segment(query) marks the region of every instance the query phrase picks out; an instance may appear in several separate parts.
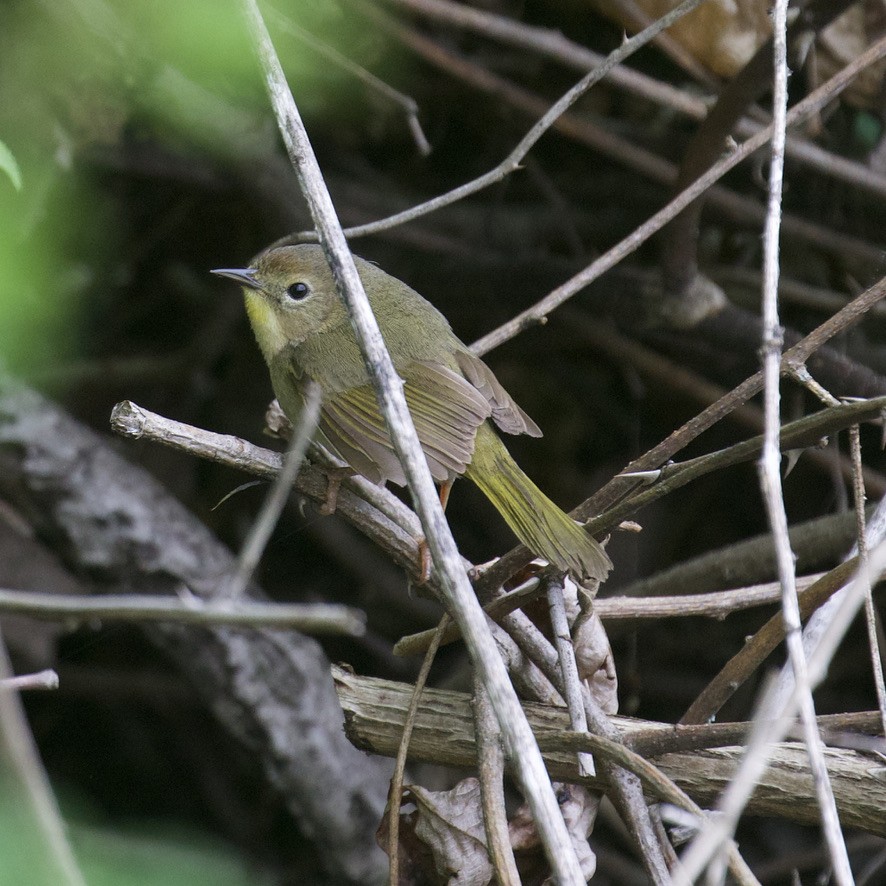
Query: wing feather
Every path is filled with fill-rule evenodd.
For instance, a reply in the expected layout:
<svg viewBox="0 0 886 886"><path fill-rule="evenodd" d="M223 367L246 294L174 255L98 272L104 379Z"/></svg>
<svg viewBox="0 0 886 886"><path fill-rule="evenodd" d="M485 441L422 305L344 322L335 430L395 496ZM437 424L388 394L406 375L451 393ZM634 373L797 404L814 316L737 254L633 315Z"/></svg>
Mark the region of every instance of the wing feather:
<svg viewBox="0 0 886 886"><path fill-rule="evenodd" d="M415 361L403 372L405 396L434 480L441 483L464 472L472 457L477 427L491 415L491 407L485 397L467 380L442 364ZM329 395L324 400L321 416L321 429L330 443L357 471L375 482L391 481L403 485L405 478L377 404L374 391L370 385L362 385Z"/></svg>
<svg viewBox="0 0 886 886"><path fill-rule="evenodd" d="M490 406L492 419L501 430L510 434L526 434L533 437L542 437L542 432L537 425L510 396L487 365L479 358L467 351L456 351L455 358L465 377L486 400Z"/></svg>

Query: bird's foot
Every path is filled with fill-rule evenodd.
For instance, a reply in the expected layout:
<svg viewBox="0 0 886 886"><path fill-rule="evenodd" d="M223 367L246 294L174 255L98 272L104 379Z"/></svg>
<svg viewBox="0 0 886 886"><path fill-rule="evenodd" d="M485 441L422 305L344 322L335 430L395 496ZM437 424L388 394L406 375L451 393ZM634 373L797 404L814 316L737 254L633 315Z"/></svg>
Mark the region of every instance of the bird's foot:
<svg viewBox="0 0 886 886"><path fill-rule="evenodd" d="M333 514L336 510L339 491L342 483L347 477L354 476L355 471L348 467L332 467L330 466L326 468L327 483L326 498L320 507L320 513L325 516Z"/></svg>

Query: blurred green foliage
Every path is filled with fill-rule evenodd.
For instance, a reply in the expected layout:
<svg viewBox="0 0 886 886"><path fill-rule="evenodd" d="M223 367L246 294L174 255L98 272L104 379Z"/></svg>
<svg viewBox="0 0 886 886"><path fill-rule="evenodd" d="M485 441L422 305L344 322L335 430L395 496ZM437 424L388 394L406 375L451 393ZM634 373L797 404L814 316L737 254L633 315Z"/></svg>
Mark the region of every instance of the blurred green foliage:
<svg viewBox="0 0 886 886"><path fill-rule="evenodd" d="M5 4L0 17L0 163L0 244L0 361L15 372L35 373L83 355L83 316L95 293L109 278L120 279L127 257L120 252L129 208L108 192L90 158L90 151L112 156L130 139L137 138L216 158L262 152L275 145L275 129L238 1L220 0L129 2L123 0L56 0L39 4ZM273 34L303 112L348 113L361 89L354 78L321 59L313 48L287 34ZM371 61L378 50L364 34L357 33L336 2L302 0L283 10L295 24L357 60ZM7 175L21 180L21 190L11 187Z"/></svg>
<svg viewBox="0 0 886 886"><path fill-rule="evenodd" d="M112 828L95 820L96 815L79 801L64 803L66 832L88 886L262 886L270 881L249 867L235 851L205 834L167 824L161 827L146 823L130 824L121 828ZM0 777L0 883L18 886L59 886L62 875L56 867L18 779Z"/></svg>

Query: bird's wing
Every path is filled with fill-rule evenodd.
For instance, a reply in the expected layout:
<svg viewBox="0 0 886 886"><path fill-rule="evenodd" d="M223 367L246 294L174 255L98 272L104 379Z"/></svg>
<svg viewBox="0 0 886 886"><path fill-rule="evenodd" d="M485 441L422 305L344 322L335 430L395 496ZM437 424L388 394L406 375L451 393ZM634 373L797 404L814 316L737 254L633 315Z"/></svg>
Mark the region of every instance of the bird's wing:
<svg viewBox="0 0 886 886"><path fill-rule="evenodd" d="M491 406L485 397L466 379L439 363L413 362L402 372L406 400L433 477L439 483L445 482L464 472L472 457L477 428L491 413ZM321 429L330 443L353 468L374 482L390 481L403 485L405 478L378 407L373 387L367 384L331 394L325 398L321 416Z"/></svg>
<svg viewBox="0 0 886 886"><path fill-rule="evenodd" d="M512 398L497 379L491 369L479 358L467 351L457 351L454 356L465 377L470 383L486 400L490 407L493 421L503 431L510 434L526 434L533 437L542 437L542 432L535 422L530 418Z"/></svg>

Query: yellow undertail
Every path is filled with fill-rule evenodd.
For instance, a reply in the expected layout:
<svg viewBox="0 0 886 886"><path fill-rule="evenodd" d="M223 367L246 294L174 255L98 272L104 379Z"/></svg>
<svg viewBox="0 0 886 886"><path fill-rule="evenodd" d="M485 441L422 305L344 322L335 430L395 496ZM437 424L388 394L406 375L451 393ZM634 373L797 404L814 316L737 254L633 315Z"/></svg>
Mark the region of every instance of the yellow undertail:
<svg viewBox="0 0 886 886"><path fill-rule="evenodd" d="M517 465L494 430L485 422L478 428L473 459L464 475L477 485L502 515L514 533L532 552L544 558L557 567L580 578L604 579L612 567L611 561L599 543L546 496Z"/></svg>

